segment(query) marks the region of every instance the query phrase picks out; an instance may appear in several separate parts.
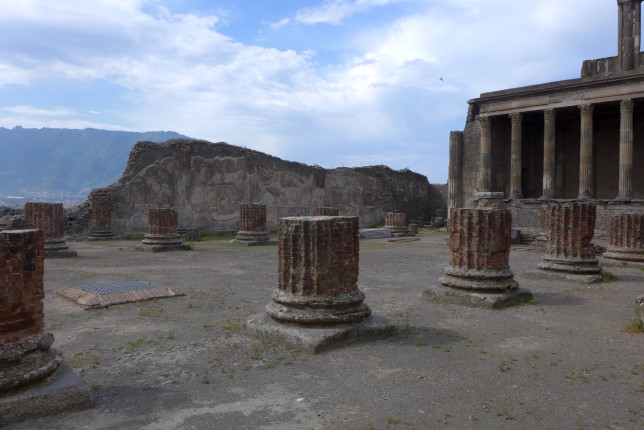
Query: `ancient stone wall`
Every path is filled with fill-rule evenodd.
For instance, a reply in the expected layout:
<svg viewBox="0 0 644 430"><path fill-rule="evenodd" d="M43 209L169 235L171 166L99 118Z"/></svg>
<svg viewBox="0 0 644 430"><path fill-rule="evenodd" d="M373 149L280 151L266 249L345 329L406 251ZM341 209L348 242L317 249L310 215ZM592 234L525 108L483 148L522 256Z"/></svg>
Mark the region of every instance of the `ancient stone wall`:
<svg viewBox="0 0 644 430"><path fill-rule="evenodd" d="M369 226L383 221L385 212L393 210L405 212L408 220L429 222L433 216L432 189L425 176L406 170L394 171L384 166L352 168L325 169L287 161L258 152L222 143L213 144L205 141L173 140L160 144L140 141L133 149L123 175L117 183L108 187L112 192L112 229L117 235L147 230L147 209L151 207L170 206L177 210L179 228L197 228L214 231L237 231L239 224L239 203L246 201L266 203L267 215L267 229L276 229L280 218L290 216L309 216L316 207L337 207L343 215L360 217L360 225Z"/></svg>

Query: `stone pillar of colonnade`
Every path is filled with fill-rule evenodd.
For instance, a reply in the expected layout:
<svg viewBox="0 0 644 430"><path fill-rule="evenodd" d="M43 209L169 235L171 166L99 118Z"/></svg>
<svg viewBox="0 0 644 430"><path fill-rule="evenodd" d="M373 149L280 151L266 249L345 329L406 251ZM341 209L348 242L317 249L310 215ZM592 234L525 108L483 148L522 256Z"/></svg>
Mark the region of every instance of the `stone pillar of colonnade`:
<svg viewBox="0 0 644 430"><path fill-rule="evenodd" d="M581 116L580 158L579 181L579 199L588 199L594 197L593 168L593 105L588 104L580 106Z"/></svg>
<svg viewBox="0 0 644 430"><path fill-rule="evenodd" d="M511 166L510 189L510 198L518 199L523 197L522 190L522 162L521 158L522 152L522 113L513 113L509 115L511 122Z"/></svg>
<svg viewBox="0 0 644 430"><path fill-rule="evenodd" d="M555 123L556 111L553 109L546 109L544 112L544 150L543 173L543 189L541 199L550 199L554 197L555 191Z"/></svg>
<svg viewBox="0 0 644 430"><path fill-rule="evenodd" d="M91 229L89 235L89 240L96 240L109 239L114 236L111 226L112 204L112 195L110 189L95 189L90 192L89 199L91 216L90 220L91 224Z"/></svg>
<svg viewBox="0 0 644 430"><path fill-rule="evenodd" d="M478 120L480 128L481 137L480 138L480 157L479 176L478 193L487 193L491 192L492 168L491 152L492 150L490 119L489 117L479 117Z"/></svg>
<svg viewBox="0 0 644 430"><path fill-rule="evenodd" d="M450 131L449 154L448 187L448 210L451 208L458 208L463 206L462 199L462 180L463 174L462 167L464 140L464 134L460 131Z"/></svg>
<svg viewBox="0 0 644 430"><path fill-rule="evenodd" d="M620 125L619 165L619 186L618 195L615 200L618 201L629 201L633 200L632 183L633 145L633 115L634 103L630 98L621 102L620 110L621 114Z"/></svg>
<svg viewBox="0 0 644 430"><path fill-rule="evenodd" d="M275 244L275 242L270 240L269 235L266 229L266 205L262 203L242 203L239 207L239 212L240 228L233 243L248 245L264 245Z"/></svg>

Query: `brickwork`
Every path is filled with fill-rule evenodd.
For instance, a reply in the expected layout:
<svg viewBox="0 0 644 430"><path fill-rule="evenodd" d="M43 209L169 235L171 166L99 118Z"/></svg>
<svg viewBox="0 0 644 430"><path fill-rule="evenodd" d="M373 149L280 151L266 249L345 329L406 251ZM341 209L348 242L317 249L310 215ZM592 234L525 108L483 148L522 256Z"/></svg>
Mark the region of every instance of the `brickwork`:
<svg viewBox="0 0 644 430"><path fill-rule="evenodd" d="M266 205L260 203L256 204L250 203L243 203L239 205L240 223L240 231L257 232L266 232Z"/></svg>
<svg viewBox="0 0 644 430"><path fill-rule="evenodd" d="M60 203L26 203L25 208L25 225L27 229L35 229L42 230L44 234L44 243L45 257L74 257L77 255L75 251L70 250L63 236L64 232L64 216L63 205Z"/></svg>
<svg viewBox="0 0 644 430"><path fill-rule="evenodd" d="M191 162L192 154L191 145L189 141L180 141L174 144L173 143L174 151L175 165L177 171L191 171Z"/></svg>
<svg viewBox="0 0 644 430"><path fill-rule="evenodd" d="M629 260L639 262L644 262L644 214L638 213L627 213L610 216L610 244L606 253L604 253L604 257L620 260Z"/></svg>
<svg viewBox="0 0 644 430"><path fill-rule="evenodd" d="M475 209L454 208L450 210L450 239L449 246L451 254L451 264L446 270L446 276L440 279L442 286L469 290L492 291L502 291L516 289L518 286L509 267L509 258L511 242L511 232L512 216L510 210L500 209Z"/></svg>
<svg viewBox="0 0 644 430"><path fill-rule="evenodd" d="M339 208L331 207L316 207L314 211L314 216L339 216Z"/></svg>
<svg viewBox="0 0 644 430"><path fill-rule="evenodd" d="M399 233L407 231L406 222L406 213L390 212L386 212L385 215L385 228L389 228L393 233Z"/></svg>
<svg viewBox="0 0 644 430"><path fill-rule="evenodd" d="M273 302L266 306L267 313L275 319L306 324L320 324L358 322L370 315L370 309L363 304L364 294L358 290L357 284L359 269L359 240L358 236L359 224L357 217L295 217L280 219L278 239L278 287L273 296Z"/></svg>
<svg viewBox="0 0 644 430"><path fill-rule="evenodd" d="M546 213L541 217L546 223L546 241L545 254L539 266L541 269L550 271L585 274L595 274L601 272L591 241L594 234L596 214L596 206L593 202L575 201L571 202L552 202L541 210Z"/></svg>
<svg viewBox="0 0 644 430"><path fill-rule="evenodd" d="M44 232L45 241L52 239L59 239L63 237L64 231L64 226L63 207L62 203L26 203L25 208L25 221L27 229L38 229Z"/></svg>
<svg viewBox="0 0 644 430"><path fill-rule="evenodd" d="M112 206L112 195L110 189L95 189L90 192L89 198L91 217L91 231L89 236L94 238L99 237L109 237L114 235L111 228Z"/></svg>
<svg viewBox="0 0 644 430"><path fill-rule="evenodd" d="M148 232L142 242L145 245L182 245L181 238L178 233L177 226L177 212L171 208L150 208L148 212Z"/></svg>
<svg viewBox="0 0 644 430"><path fill-rule="evenodd" d="M43 286L44 264L44 233L40 230L7 230L0 233L0 390L14 387L44 376L54 371L63 359L50 348L53 341L53 336L43 333L44 319L43 308L44 290Z"/></svg>

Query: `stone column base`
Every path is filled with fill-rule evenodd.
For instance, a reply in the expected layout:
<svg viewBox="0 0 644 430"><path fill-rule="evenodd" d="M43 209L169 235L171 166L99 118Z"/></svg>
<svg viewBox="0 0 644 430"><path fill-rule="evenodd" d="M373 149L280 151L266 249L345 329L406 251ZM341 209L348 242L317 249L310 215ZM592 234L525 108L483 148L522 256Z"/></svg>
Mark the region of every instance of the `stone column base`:
<svg viewBox="0 0 644 430"><path fill-rule="evenodd" d="M277 243L276 241L271 241L267 232L265 231L261 232L243 231L239 231L236 236L236 239L232 240L231 243L250 246L263 245L273 245Z"/></svg>
<svg viewBox="0 0 644 430"><path fill-rule="evenodd" d="M595 277L602 279L601 273L601 269L596 258L586 259L569 259L571 260L554 259L543 256L537 267L543 271L550 272L554 274L571 275L577 275Z"/></svg>
<svg viewBox="0 0 644 430"><path fill-rule="evenodd" d="M371 316L355 324L344 324L329 326L303 326L276 321L264 312L250 316L245 323L245 330L251 334L263 339L269 339L312 354L340 347L349 343L385 339L389 338L396 333L396 326L390 323L388 319L378 316Z"/></svg>
<svg viewBox="0 0 644 430"><path fill-rule="evenodd" d="M91 231L88 236L88 241L109 240L113 238L114 234L111 228L101 229L98 229L98 228Z"/></svg>
<svg viewBox="0 0 644 430"><path fill-rule="evenodd" d="M45 240L44 247L44 258L70 258L77 257L77 252L69 249L67 243L64 239L60 238L61 239L51 239Z"/></svg>
<svg viewBox="0 0 644 430"><path fill-rule="evenodd" d="M607 251L603 253L603 258L622 261L638 263L644 264L644 249L624 248L608 247Z"/></svg>
<svg viewBox="0 0 644 430"><path fill-rule="evenodd" d="M434 303L446 303L491 309L499 309L529 303L533 300L533 295L529 290L522 288L509 289L504 292L493 292L471 291L462 290L455 288L448 288L441 286L430 286L422 292L422 297L427 300Z"/></svg>
<svg viewBox="0 0 644 430"><path fill-rule="evenodd" d="M63 412L69 412L89 408L93 406L92 392L89 386L74 373L72 369L65 365L61 365L53 374L41 381L27 386L23 389L16 389L0 395L0 415L3 425ZM47 427L45 423L43 428Z"/></svg>
<svg viewBox="0 0 644 430"><path fill-rule="evenodd" d="M320 296L298 296L277 291L272 296L273 301L266 305L265 309L267 314L278 321L308 325L343 324L360 322L371 315L371 309L364 303L364 293L360 292Z"/></svg>
<svg viewBox="0 0 644 430"><path fill-rule="evenodd" d="M40 333L22 339L16 342L11 342L0 345L0 391L11 389L45 377L54 372L62 362L62 355L51 347L54 341L54 335L47 333Z"/></svg>
<svg viewBox="0 0 644 430"><path fill-rule="evenodd" d="M502 293L509 290L517 290L518 284L513 278L514 274L510 269L500 270L484 270L462 269L449 266L445 271L445 275L438 280L444 287L460 289L469 292L496 293Z"/></svg>

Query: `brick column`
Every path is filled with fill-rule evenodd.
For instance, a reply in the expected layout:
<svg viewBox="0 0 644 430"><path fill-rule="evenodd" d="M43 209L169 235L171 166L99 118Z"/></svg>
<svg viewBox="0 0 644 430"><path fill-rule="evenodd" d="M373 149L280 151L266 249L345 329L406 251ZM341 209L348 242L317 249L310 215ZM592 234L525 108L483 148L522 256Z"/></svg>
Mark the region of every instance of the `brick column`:
<svg viewBox="0 0 644 430"><path fill-rule="evenodd" d="M610 244L607 251L602 255L606 258L644 263L644 214L640 213L628 213L610 216Z"/></svg>
<svg viewBox="0 0 644 430"><path fill-rule="evenodd" d="M43 286L44 264L44 232L37 230L7 230L0 233L0 392L40 379L54 372L62 362L62 356L51 347L54 340L53 335L43 332L43 305L44 291Z"/></svg>
<svg viewBox="0 0 644 430"><path fill-rule="evenodd" d="M595 255L593 246L591 242L594 234L596 215L596 207L594 203L579 201L559 203L559 202L549 204L544 208L547 225L546 236L546 251L539 265L540 269L567 277L578 275L583 276L587 275L591 278L578 278L590 282L601 280L601 268Z"/></svg>
<svg viewBox="0 0 644 430"><path fill-rule="evenodd" d="M586 199L594 197L593 164L593 105L583 105L579 107L581 112L581 129L580 152L579 187L579 199Z"/></svg>
<svg viewBox="0 0 644 430"><path fill-rule="evenodd" d="M549 199L554 197L555 192L555 182L554 178L555 172L555 119L556 113L554 109L546 109L544 112L544 151L543 174L543 190L541 198L544 199Z"/></svg>
<svg viewBox="0 0 644 430"><path fill-rule="evenodd" d="M171 208L149 208L148 213L148 231L145 235L141 245L137 245L136 249L146 251L153 251L151 252L163 251L184 250L191 249L188 245L184 245L177 229L177 211Z"/></svg>
<svg viewBox="0 0 644 430"><path fill-rule="evenodd" d="M314 210L314 216L339 216L339 208L331 207L316 207Z"/></svg>
<svg viewBox="0 0 644 430"><path fill-rule="evenodd" d="M513 274L509 267L509 258L511 242L511 230L512 216L510 211L505 209L475 209L453 208L450 212L450 241L451 263L445 272L445 276L438 281L445 287L471 291L500 292L518 289L518 284L513 278Z"/></svg>
<svg viewBox="0 0 644 430"><path fill-rule="evenodd" d="M620 110L621 114L620 125L619 170L619 189L616 201L630 201L633 199L632 190L632 175L633 153L633 115L634 103L630 98L621 102Z"/></svg>
<svg viewBox="0 0 644 430"><path fill-rule="evenodd" d="M490 118L486 117L479 117L478 121L480 126L481 137L480 144L480 155L479 178L479 187L478 191L482 193L487 193L491 192L492 167L491 152L492 146L490 124Z"/></svg>
<svg viewBox="0 0 644 430"><path fill-rule="evenodd" d="M522 153L522 113L514 113L509 115L511 119L511 167L510 190L510 198L522 198L522 161L521 157Z"/></svg>
<svg viewBox="0 0 644 430"><path fill-rule="evenodd" d="M450 131L449 154L448 189L448 208L457 207L462 207L462 166L464 139L464 134L460 131Z"/></svg>
<svg viewBox="0 0 644 430"><path fill-rule="evenodd" d="M363 320L371 314L371 310L363 303L365 295L358 290L357 284L359 269L359 260L358 217L290 217L280 219L278 239L278 266L279 278L278 287L274 292L272 297L273 301L266 306L266 313L276 320L303 324L355 323Z"/></svg>
<svg viewBox="0 0 644 430"><path fill-rule="evenodd" d="M385 215L385 225L384 227L389 229L395 234L399 234L403 233L407 231L406 222L406 213L388 212Z"/></svg>
<svg viewBox="0 0 644 430"><path fill-rule="evenodd" d="M242 242L254 243L263 242L269 242L269 237L266 228L266 205L262 203L243 203L239 205L240 229L238 232L236 237L237 241Z"/></svg>
<svg viewBox="0 0 644 430"><path fill-rule="evenodd" d="M26 203L25 208L25 224L27 229L38 229L43 231L44 235L44 247L45 257L73 257L77 255L76 252L68 249L68 245L63 237L64 231L64 213L62 203L37 203Z"/></svg>
<svg viewBox="0 0 644 430"><path fill-rule="evenodd" d="M91 217L91 230L89 236L92 239L110 238L114 235L111 227L112 197L111 191L108 189L95 189L90 192L89 198Z"/></svg>

